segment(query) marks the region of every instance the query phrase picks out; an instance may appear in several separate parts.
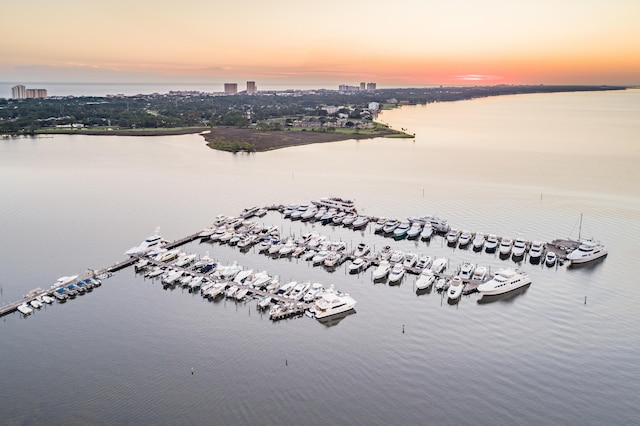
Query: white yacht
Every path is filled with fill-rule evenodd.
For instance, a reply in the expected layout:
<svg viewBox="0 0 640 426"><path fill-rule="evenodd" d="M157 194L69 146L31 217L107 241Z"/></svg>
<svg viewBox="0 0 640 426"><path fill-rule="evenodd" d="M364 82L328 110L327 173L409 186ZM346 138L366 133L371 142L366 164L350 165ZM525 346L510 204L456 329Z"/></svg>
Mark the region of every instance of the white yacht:
<svg viewBox="0 0 640 426"><path fill-rule="evenodd" d="M429 240L432 236L434 232L434 229L431 224L426 224L423 228L420 235L421 240L425 241Z"/></svg>
<svg viewBox="0 0 640 426"><path fill-rule="evenodd" d="M311 283L309 282L305 282L303 283L298 283L292 290L287 297L294 300L301 300L311 285Z"/></svg>
<svg viewBox="0 0 640 426"><path fill-rule="evenodd" d="M473 235L471 231L465 230L463 230L460 235L458 240L458 244L460 248L463 248L467 246L471 243Z"/></svg>
<svg viewBox="0 0 640 426"><path fill-rule="evenodd" d="M499 253L502 255L506 256L510 254L513 246L513 242L510 238L504 237L503 237L500 243L499 249Z"/></svg>
<svg viewBox="0 0 640 426"><path fill-rule="evenodd" d="M458 276L454 276L450 283L449 287L447 291L448 299L452 301L456 300L461 296L464 286L462 279Z"/></svg>
<svg viewBox="0 0 640 426"><path fill-rule="evenodd" d="M426 268L430 268L433 264L433 260L431 256L423 256L418 259L418 261L415 266L418 269L422 270Z"/></svg>
<svg viewBox="0 0 640 426"><path fill-rule="evenodd" d="M581 242L581 244L578 248L567 255L567 259L570 263L570 265L587 263L606 256L608 253L607 249L598 241L587 240Z"/></svg>
<svg viewBox="0 0 640 426"><path fill-rule="evenodd" d="M470 262L464 262L461 267L459 275L461 279L466 280L470 280L472 277L476 267L476 265Z"/></svg>
<svg viewBox="0 0 640 426"><path fill-rule="evenodd" d="M314 266L320 265L324 263L324 261L327 256L329 252L326 250L321 250L311 259Z"/></svg>
<svg viewBox="0 0 640 426"><path fill-rule="evenodd" d="M237 290L234 296L236 300L240 301L246 297L249 291L249 289L247 288L241 288Z"/></svg>
<svg viewBox="0 0 640 426"><path fill-rule="evenodd" d="M421 234L423 228L423 224L420 222L416 220L414 220L411 224L410 228L407 232L407 238L410 239L417 239Z"/></svg>
<svg viewBox="0 0 640 426"><path fill-rule="evenodd" d="M478 286L478 291L483 295L499 295L522 287L531 283L530 277L524 272L512 269L504 269L498 271L494 277L489 281Z"/></svg>
<svg viewBox="0 0 640 426"><path fill-rule="evenodd" d="M435 274L430 269L426 268L421 273L415 284L417 290L423 290L429 288L434 282L436 278Z"/></svg>
<svg viewBox="0 0 640 426"><path fill-rule="evenodd" d="M346 215L345 216L342 221L342 225L347 227L353 225L358 216L354 213L350 213Z"/></svg>
<svg viewBox="0 0 640 426"><path fill-rule="evenodd" d="M374 233L379 233L383 232L385 224L386 224L387 220L385 217L380 217L376 222L373 227L374 231Z"/></svg>
<svg viewBox="0 0 640 426"><path fill-rule="evenodd" d="M333 208L340 211L351 212L357 212L353 201L336 197L324 197L317 201L312 201L312 203L318 206L325 207L330 209Z"/></svg>
<svg viewBox="0 0 640 426"><path fill-rule="evenodd" d="M411 227L411 223L407 220L402 220L398 225L393 231L394 239L400 239L405 238L408 234L408 232Z"/></svg>
<svg viewBox="0 0 640 426"><path fill-rule="evenodd" d="M407 253L402 263L406 270L407 269L412 268L416 265L418 260L418 256L416 254L412 253Z"/></svg>
<svg viewBox="0 0 640 426"><path fill-rule="evenodd" d="M23 303L17 307L17 310L24 315L30 315L33 311L34 310L30 307L29 307L27 303Z"/></svg>
<svg viewBox="0 0 640 426"><path fill-rule="evenodd" d="M543 243L539 241L533 241L530 248L529 253L529 259L530 263L535 264L539 263L541 259L543 253L544 247Z"/></svg>
<svg viewBox="0 0 640 426"><path fill-rule="evenodd" d="M57 279L55 284L53 285L56 286L63 286L69 284L77 280L78 275L74 275L72 276L64 276Z"/></svg>
<svg viewBox="0 0 640 426"><path fill-rule="evenodd" d="M400 225L400 222L396 219L390 219L386 221L382 230L384 234L390 234L394 232L396 228Z"/></svg>
<svg viewBox="0 0 640 426"><path fill-rule="evenodd" d="M370 250L370 246L364 243L362 243L358 244L358 245L354 251L353 256L356 257L363 257L369 254Z"/></svg>
<svg viewBox="0 0 640 426"><path fill-rule="evenodd" d="M484 243L484 247L486 252L489 253L494 253L496 250L498 246L498 240L496 235L494 234L489 234L486 239Z"/></svg>
<svg viewBox="0 0 640 426"><path fill-rule="evenodd" d="M460 235L460 231L454 228L449 230L446 236L447 244L450 245L454 245L456 244L458 240Z"/></svg>
<svg viewBox="0 0 640 426"><path fill-rule="evenodd" d="M481 282L485 281L488 275L488 269L484 266L477 266L475 269L471 278L472 281Z"/></svg>
<svg viewBox="0 0 640 426"><path fill-rule="evenodd" d="M485 237L484 233L480 232L477 232L472 242L473 249L476 250L481 250L484 245L485 241Z"/></svg>
<svg viewBox="0 0 640 426"><path fill-rule="evenodd" d="M448 224L446 219L442 219L434 216L434 217L429 218L429 220L435 232L446 233L450 230L450 225Z"/></svg>
<svg viewBox="0 0 640 426"><path fill-rule="evenodd" d="M346 294L328 291L323 293L322 297L317 300L311 309L317 319L321 319L349 311L355 308L356 302L353 298Z"/></svg>
<svg viewBox="0 0 640 426"><path fill-rule="evenodd" d="M366 263L364 259L360 257L356 257L353 262L349 265L348 270L350 274L357 274L363 271L366 265Z"/></svg>
<svg viewBox="0 0 640 426"><path fill-rule="evenodd" d="M433 263L431 267L432 270L436 273L440 273L444 272L447 267L448 260L445 258L436 258Z"/></svg>
<svg viewBox="0 0 640 426"><path fill-rule="evenodd" d="M133 247L125 252L125 255L132 256L141 255L145 254L151 250L160 248L168 242L162 238L159 234L159 228L156 228L155 232L150 236L143 241L139 246Z"/></svg>
<svg viewBox="0 0 640 426"><path fill-rule="evenodd" d="M163 252L158 253L154 259L160 262L168 262L172 261L178 257L180 253L180 251L176 249L172 250L168 250Z"/></svg>
<svg viewBox="0 0 640 426"><path fill-rule="evenodd" d="M313 301L320 296L320 292L323 290L322 284L318 283L313 283L304 295L303 297L303 301L308 303Z"/></svg>
<svg viewBox="0 0 640 426"><path fill-rule="evenodd" d="M388 260L381 260L377 268L373 271L373 280L380 280L387 277L391 269L391 266Z"/></svg>
<svg viewBox="0 0 640 426"><path fill-rule="evenodd" d="M391 255L389 259L389 260L391 264L401 263L403 262L405 258L405 254L403 251L399 250L394 250Z"/></svg>
<svg viewBox="0 0 640 426"><path fill-rule="evenodd" d="M318 212L318 208L314 206L310 207L304 211L300 217L301 221L306 221L311 219L315 217L315 216Z"/></svg>
<svg viewBox="0 0 640 426"><path fill-rule="evenodd" d="M363 228L369 223L369 218L365 216L361 215L358 215L352 224L352 228L355 230Z"/></svg>
<svg viewBox="0 0 640 426"><path fill-rule="evenodd" d="M526 242L525 240L521 238L517 238L514 242L512 250L512 257L518 259L524 257L524 256L526 249Z"/></svg>
<svg viewBox="0 0 640 426"><path fill-rule="evenodd" d="M405 274L405 270L404 266L400 263L398 263L394 265L389 274L389 283L391 284L395 284L400 282L404 276Z"/></svg>

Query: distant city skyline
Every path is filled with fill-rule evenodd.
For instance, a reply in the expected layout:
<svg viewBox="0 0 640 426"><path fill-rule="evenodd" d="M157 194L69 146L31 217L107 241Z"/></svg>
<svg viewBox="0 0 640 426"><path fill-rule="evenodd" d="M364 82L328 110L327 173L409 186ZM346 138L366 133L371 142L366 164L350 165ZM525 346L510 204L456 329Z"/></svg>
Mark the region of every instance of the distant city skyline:
<svg viewBox="0 0 640 426"><path fill-rule="evenodd" d="M327 1L321 7L296 3L290 0L267 2L250 1L240 9L232 4L204 4L191 0L177 4L165 0L132 2L99 0L89 6L77 0L38 4L38 14L33 14L29 2L11 2L3 8L7 17L29 16L28 21L12 18L3 22L0 43L0 81L17 83L27 82L184 83L221 85L229 81L257 81L261 86L320 87L333 88L339 85L376 81L379 87L407 87L424 85L511 84L640 84L640 2L633 0L605 0L553 2L549 0L514 2L503 0L440 2L405 0L384 6L358 0L347 2ZM234 16L251 9L251 14L242 14L242 26ZM211 22L211 16L225 17Z"/></svg>

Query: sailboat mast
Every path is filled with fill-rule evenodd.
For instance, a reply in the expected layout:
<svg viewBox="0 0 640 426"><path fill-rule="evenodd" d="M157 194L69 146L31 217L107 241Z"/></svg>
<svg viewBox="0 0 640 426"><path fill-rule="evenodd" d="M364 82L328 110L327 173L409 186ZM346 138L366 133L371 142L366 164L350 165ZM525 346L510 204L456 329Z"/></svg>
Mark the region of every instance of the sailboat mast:
<svg viewBox="0 0 640 426"><path fill-rule="evenodd" d="M580 218L579 228L579 232L578 241L581 241L581 229L582 225L583 213L581 213Z"/></svg>

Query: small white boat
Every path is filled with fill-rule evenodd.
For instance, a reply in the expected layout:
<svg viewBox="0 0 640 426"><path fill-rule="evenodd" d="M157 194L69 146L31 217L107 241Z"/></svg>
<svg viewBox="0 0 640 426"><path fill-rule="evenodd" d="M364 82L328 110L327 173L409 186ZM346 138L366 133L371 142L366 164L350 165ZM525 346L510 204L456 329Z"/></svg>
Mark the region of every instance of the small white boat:
<svg viewBox="0 0 640 426"><path fill-rule="evenodd" d="M474 250L480 250L483 248L485 241L485 237L484 233L480 232L477 232L474 237L473 241L472 242L472 246Z"/></svg>
<svg viewBox="0 0 640 426"><path fill-rule="evenodd" d="M49 304L53 303L54 299L54 298L48 295L43 295L42 298L43 302Z"/></svg>
<svg viewBox="0 0 640 426"><path fill-rule="evenodd" d="M427 268L422 271L419 277L416 281L415 285L417 290L424 290L430 287L435 281L436 277L433 272Z"/></svg>
<svg viewBox="0 0 640 426"><path fill-rule="evenodd" d="M459 277L464 280L470 280L475 270L476 265L470 262L464 262L461 267L460 270Z"/></svg>
<svg viewBox="0 0 640 426"><path fill-rule="evenodd" d="M485 250L487 253L491 253L495 252L498 246L498 240L497 236L493 234L489 234L486 239L484 245Z"/></svg>
<svg viewBox="0 0 640 426"><path fill-rule="evenodd" d="M554 267L557 261L557 257L556 253L552 251L548 251L546 254L545 259L545 264L549 267Z"/></svg>
<svg viewBox="0 0 640 426"><path fill-rule="evenodd" d="M31 300L29 304L34 308L36 309L40 309L42 307L42 303L36 299L32 300Z"/></svg>
<svg viewBox="0 0 640 426"><path fill-rule="evenodd" d="M394 265L389 274L389 284L396 284L400 282L403 278L405 274L405 269L401 263L398 263Z"/></svg>
<svg viewBox="0 0 640 426"><path fill-rule="evenodd" d="M236 291L235 296L234 296L236 300L240 300L244 299L247 295L249 291L247 288L242 288Z"/></svg>
<svg viewBox="0 0 640 426"><path fill-rule="evenodd" d="M319 283L313 283L304 295L303 297L303 301L308 303L311 302L320 296L320 292L321 292L323 288L321 284Z"/></svg>
<svg viewBox="0 0 640 426"><path fill-rule="evenodd" d="M354 251L353 256L357 258L358 257L362 257L367 256L370 252L370 246L364 243L360 243L356 248Z"/></svg>
<svg viewBox="0 0 640 426"><path fill-rule="evenodd" d="M514 242L512 250L512 257L515 259L519 259L523 258L526 250L526 243L525 239L517 238Z"/></svg>
<svg viewBox="0 0 640 426"><path fill-rule="evenodd" d="M542 242L538 241L533 241L531 245L531 247L529 251L529 259L530 263L535 264L539 263L542 257L544 249L544 246Z"/></svg>
<svg viewBox="0 0 640 426"><path fill-rule="evenodd" d="M406 234L408 239L417 239L421 234L423 228L423 224L421 222L417 221L412 221L409 229Z"/></svg>
<svg viewBox="0 0 640 426"><path fill-rule="evenodd" d="M235 296L235 295L239 289L239 287L235 285L233 285L226 289L225 293L225 297L228 298L234 298Z"/></svg>
<svg viewBox="0 0 640 426"><path fill-rule="evenodd" d="M347 213L342 219L342 225L346 227L351 226L354 222L356 220L357 216L355 213Z"/></svg>
<svg viewBox="0 0 640 426"><path fill-rule="evenodd" d="M418 261L415 266L418 269L422 270L426 268L430 268L433 264L433 260L431 256L423 256L418 259Z"/></svg>
<svg viewBox="0 0 640 426"><path fill-rule="evenodd" d="M458 299L461 295L464 287L464 284L462 280L459 276L454 276L450 283L447 293L448 298L450 301L454 301Z"/></svg>
<svg viewBox="0 0 640 426"><path fill-rule="evenodd" d="M441 291L448 289L449 285L449 281L444 277L440 277L436 282L435 289L440 292Z"/></svg>
<svg viewBox="0 0 640 426"><path fill-rule="evenodd" d="M412 253L407 253L402 263L406 270L414 267L417 263L418 261L418 257L416 254Z"/></svg>
<svg viewBox="0 0 640 426"><path fill-rule="evenodd" d="M420 235L421 240L425 241L430 240L430 239L433 235L434 231L434 229L430 223L427 223L423 228Z"/></svg>
<svg viewBox="0 0 640 426"><path fill-rule="evenodd" d="M460 235L460 231L454 228L450 229L446 235L447 244L454 247L458 240Z"/></svg>
<svg viewBox="0 0 640 426"><path fill-rule="evenodd" d="M381 260L377 268L374 270L372 275L374 281L379 280L380 280L387 277L391 269L391 267L390 262L386 260Z"/></svg>
<svg viewBox="0 0 640 426"><path fill-rule="evenodd" d="M394 250L389 260L391 264L401 263L404 261L405 257L405 253L402 251L398 250Z"/></svg>
<svg viewBox="0 0 640 426"><path fill-rule="evenodd" d="M396 240L402 239L406 237L411 226L410 222L407 220L402 220L398 225L393 231L393 235Z"/></svg>
<svg viewBox="0 0 640 426"><path fill-rule="evenodd" d="M500 255L507 256L510 254L513 246L513 240L507 237L503 237L501 240L499 247L499 251Z"/></svg>
<svg viewBox="0 0 640 426"><path fill-rule="evenodd" d="M369 222L369 218L365 216L361 215L358 215L352 224L352 228L355 230L361 229L365 227Z"/></svg>
<svg viewBox="0 0 640 426"><path fill-rule="evenodd" d="M363 271L366 264L365 260L361 257L357 257L348 267L348 270L350 274L357 274Z"/></svg>
<svg viewBox="0 0 640 426"><path fill-rule="evenodd" d="M473 235L470 231L466 230L463 230L460 234L459 238L458 239L458 247L463 248L467 246L471 243Z"/></svg>
<svg viewBox="0 0 640 426"><path fill-rule="evenodd" d="M436 258L433 263L431 267L432 270L436 273L441 273L445 271L447 267L448 261L446 258Z"/></svg>
<svg viewBox="0 0 640 426"><path fill-rule="evenodd" d="M357 302L347 294L327 291L323 293L322 297L317 300L311 309L317 319L321 319L325 318L352 310L355 306Z"/></svg>
<svg viewBox="0 0 640 426"><path fill-rule="evenodd" d="M312 264L315 266L323 264L329 252L325 250L320 250L312 259Z"/></svg>
<svg viewBox="0 0 640 426"><path fill-rule="evenodd" d="M267 295L262 297L261 297L259 301L258 302L258 308L262 309L266 309L270 307L271 303L271 296Z"/></svg>
<svg viewBox="0 0 640 426"><path fill-rule="evenodd" d="M233 282L237 284L244 284L246 279L253 274L253 270L251 269L247 269L249 270L242 270L237 273L233 279Z"/></svg>
<svg viewBox="0 0 640 426"><path fill-rule="evenodd" d="M374 232L375 233L382 233L387 220L385 217L380 217L373 226Z"/></svg>
<svg viewBox="0 0 640 426"><path fill-rule="evenodd" d="M304 296L306 292L312 284L309 282L306 282L302 283L298 283L291 291L287 297L293 300L301 300Z"/></svg>
<svg viewBox="0 0 640 426"><path fill-rule="evenodd" d="M185 271L179 270L169 270L164 276L163 274L162 282L165 284L170 285L176 283L182 276L184 272Z"/></svg>
<svg viewBox="0 0 640 426"><path fill-rule="evenodd" d="M383 231L384 234L392 234L399 225L401 223L396 219L390 219L385 222L382 232Z"/></svg>
<svg viewBox="0 0 640 426"><path fill-rule="evenodd" d="M195 262L197 255L195 254L182 254L174 263L175 266L180 267L185 267L194 262Z"/></svg>
<svg viewBox="0 0 640 426"><path fill-rule="evenodd" d="M475 269L471 278L472 281L477 281L481 282L485 281L488 275L488 269L484 266L477 266Z"/></svg>
<svg viewBox="0 0 640 426"><path fill-rule="evenodd" d="M32 312L33 314L33 309L26 304L28 303L23 303L17 307L17 310L24 315L30 315Z"/></svg>

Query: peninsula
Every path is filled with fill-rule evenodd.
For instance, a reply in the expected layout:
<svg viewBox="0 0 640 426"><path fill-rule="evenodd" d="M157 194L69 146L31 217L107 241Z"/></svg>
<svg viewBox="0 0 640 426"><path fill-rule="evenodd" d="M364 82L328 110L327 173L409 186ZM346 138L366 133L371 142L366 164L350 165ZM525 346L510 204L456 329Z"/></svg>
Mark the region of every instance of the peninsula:
<svg viewBox="0 0 640 426"><path fill-rule="evenodd" d="M102 97L52 97L32 99L0 99L0 135L71 134L145 136L202 133L209 147L232 152L244 151L251 152L308 144L353 139L384 137L415 137L409 129L393 129L375 121L379 111L401 106L474 99L483 97L520 94L587 91L622 90L627 88L620 86L595 86L500 85L492 86L411 88L407 89L382 89L362 91L318 90L301 90L267 91L250 94L243 92L233 95L188 91L174 91L164 94L117 95Z"/></svg>

